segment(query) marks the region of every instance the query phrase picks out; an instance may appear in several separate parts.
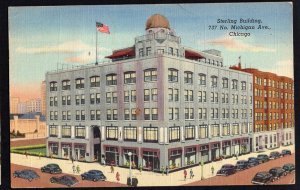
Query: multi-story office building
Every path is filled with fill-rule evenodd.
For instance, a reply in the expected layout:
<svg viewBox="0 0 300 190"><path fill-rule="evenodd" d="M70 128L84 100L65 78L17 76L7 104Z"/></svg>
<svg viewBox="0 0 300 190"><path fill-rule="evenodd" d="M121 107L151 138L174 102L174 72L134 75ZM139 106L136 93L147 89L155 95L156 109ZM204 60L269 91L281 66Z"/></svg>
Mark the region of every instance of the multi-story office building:
<svg viewBox="0 0 300 190"><path fill-rule="evenodd" d="M46 82L44 81L42 81L41 86L41 114L45 116L46 114Z"/></svg>
<svg viewBox="0 0 300 190"><path fill-rule="evenodd" d="M20 98L18 97L10 97L10 113L13 114L18 114L19 112L18 107L19 102L20 104Z"/></svg>
<svg viewBox="0 0 300 190"><path fill-rule="evenodd" d="M202 160L205 162L218 159L222 155L227 156L250 151L251 146L253 94L252 74L230 69L224 66L221 52L216 50L198 51L187 48L181 45L181 40L170 28L168 20L160 15L153 15L146 22L146 34L135 38L134 46L114 51L109 57L112 61L108 63L88 65L75 69L49 72L46 74L47 96L47 125L48 129L47 148L47 154L63 158L69 158L71 154L76 159L90 161L105 160L107 164L128 165L129 160L128 151L133 154L132 159L135 166L142 165L144 169L153 170L158 170L163 166L170 165L170 170L198 163Z"/></svg>
<svg viewBox="0 0 300 190"><path fill-rule="evenodd" d="M273 148L294 143L294 88L293 79L283 76L279 76L273 73L260 71L257 69L250 68L246 68L242 69L240 64L239 66L230 67L233 69L242 71L253 74L253 82L254 86L253 90L254 96L254 114L253 137L253 150L258 151L267 148Z"/></svg>
<svg viewBox="0 0 300 190"><path fill-rule="evenodd" d="M37 99L33 99L26 101L26 110L27 114L29 112L41 112L41 99L39 98Z"/></svg>

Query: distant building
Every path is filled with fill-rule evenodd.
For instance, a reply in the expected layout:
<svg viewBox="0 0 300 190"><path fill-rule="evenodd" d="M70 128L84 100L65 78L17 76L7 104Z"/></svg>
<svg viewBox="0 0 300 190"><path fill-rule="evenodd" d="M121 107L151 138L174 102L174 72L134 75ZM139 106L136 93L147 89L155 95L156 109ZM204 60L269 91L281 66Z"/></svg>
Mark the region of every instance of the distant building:
<svg viewBox="0 0 300 190"><path fill-rule="evenodd" d="M20 98L18 97L10 97L10 114L17 114L19 113L18 108L18 106L20 102Z"/></svg>
<svg viewBox="0 0 300 190"><path fill-rule="evenodd" d="M39 99L33 99L26 101L26 111L27 113L32 112L41 112L41 99L37 98Z"/></svg>
<svg viewBox="0 0 300 190"><path fill-rule="evenodd" d="M26 104L25 102L20 102L18 105L18 114L23 114L27 113L27 109Z"/></svg>
<svg viewBox="0 0 300 190"><path fill-rule="evenodd" d="M42 81L41 86L41 111L42 115L46 116L46 81Z"/></svg>

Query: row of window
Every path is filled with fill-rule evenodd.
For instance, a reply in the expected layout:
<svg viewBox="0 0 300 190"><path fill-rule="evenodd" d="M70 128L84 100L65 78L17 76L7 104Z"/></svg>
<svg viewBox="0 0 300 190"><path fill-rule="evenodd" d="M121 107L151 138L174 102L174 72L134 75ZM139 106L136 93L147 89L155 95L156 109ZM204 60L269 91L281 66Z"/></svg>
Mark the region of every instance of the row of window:
<svg viewBox="0 0 300 190"><path fill-rule="evenodd" d="M294 104L290 103L280 103L279 105L279 102L267 101L269 102L265 101L261 101L257 100L256 102L255 100L255 108L262 109L294 109ZM280 104L280 108L279 106Z"/></svg>
<svg viewBox="0 0 300 190"><path fill-rule="evenodd" d="M144 70L144 82L157 81L157 70L158 69L154 68ZM124 84L132 84L136 83L136 72L134 71L124 72ZM178 82L178 70L174 69L168 69L168 81L173 82ZM117 74L112 74L106 75L106 85L117 85ZM90 87L100 87L100 76L91 76L90 79ZM193 72L185 71L184 74L184 83L193 84ZM85 78L76 78L75 81L75 89L81 89L85 87ZM201 72L198 76L198 85L206 85L206 75ZM71 90L71 80L63 80L61 84L62 84L62 90ZM218 87L218 76L211 76L211 87ZM50 83L50 91L58 91L58 84L55 80ZM222 88L229 88L229 79L224 77L222 80ZM234 79L231 82L231 89L238 90L238 80ZM246 90L246 81L241 81L241 90ZM252 90L252 85L253 84L249 83L250 90Z"/></svg>
<svg viewBox="0 0 300 190"><path fill-rule="evenodd" d="M281 118L279 118L280 114L280 113L273 112L272 114L272 112L268 113L264 113L258 112L260 113L255 113L255 120L257 121L268 120L272 120L287 119L293 119L294 117L294 113L284 113L286 114L281 113Z"/></svg>
<svg viewBox="0 0 300 190"><path fill-rule="evenodd" d="M292 100L294 99L294 95L291 93L289 93L285 92L285 93L272 90L266 91L268 90L256 89L254 91L254 95L257 96L263 97L268 98L266 97L273 98L279 98L279 94L281 99L285 99L288 100L288 99Z"/></svg>
<svg viewBox="0 0 300 190"><path fill-rule="evenodd" d="M279 123L273 123L272 125L272 123L268 125L266 124L255 124L254 132L255 130L255 132L270 131L279 129L280 125L279 127ZM285 122L281 124L281 127L284 128L290 128L294 127L294 123L292 122Z"/></svg>
<svg viewBox="0 0 300 190"><path fill-rule="evenodd" d="M270 79L262 78L255 76L255 84L267 86L274 87L274 88L287 89L293 90L293 85L292 83L282 82L277 81Z"/></svg>
<svg viewBox="0 0 300 190"><path fill-rule="evenodd" d="M85 138L86 134L86 131L85 126L84 126L78 125L80 126L75 126L75 138L79 138L80 139ZM64 138L71 138L71 126L69 125L63 125L61 128L61 137ZM49 136L52 137L58 137L58 126L56 125L50 125L49 128Z"/></svg>

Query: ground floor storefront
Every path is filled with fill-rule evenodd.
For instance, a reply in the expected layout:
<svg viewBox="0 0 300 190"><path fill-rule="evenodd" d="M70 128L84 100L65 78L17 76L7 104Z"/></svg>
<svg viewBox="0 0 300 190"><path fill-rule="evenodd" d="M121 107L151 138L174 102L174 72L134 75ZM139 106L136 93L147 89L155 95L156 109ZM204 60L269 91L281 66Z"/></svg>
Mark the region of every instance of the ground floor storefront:
<svg viewBox="0 0 300 190"><path fill-rule="evenodd" d="M65 159L71 159L81 161L88 161L89 159L89 155L87 152L87 145L83 143L79 143L61 142L56 142L48 141L47 145L47 155L50 157L55 157Z"/></svg>

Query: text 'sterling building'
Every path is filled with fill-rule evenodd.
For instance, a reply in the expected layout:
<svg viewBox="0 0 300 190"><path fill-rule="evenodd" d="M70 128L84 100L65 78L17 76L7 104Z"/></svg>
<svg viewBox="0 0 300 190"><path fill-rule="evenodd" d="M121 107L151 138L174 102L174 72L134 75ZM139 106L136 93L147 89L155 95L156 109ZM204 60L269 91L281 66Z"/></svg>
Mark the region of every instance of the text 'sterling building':
<svg viewBox="0 0 300 190"><path fill-rule="evenodd" d="M169 166L171 170L189 165L198 164L202 160L206 162L218 159L222 156L230 156L251 151L251 136L253 125L253 103L252 74L234 70L224 67L221 52L216 50L198 51L184 47L181 43L181 38L175 35L174 31L170 28L169 21L163 16L157 14L151 16L146 23L146 34L135 38L134 46L114 51L107 58L111 59L111 63L88 65L80 68L46 73L47 95L47 124L48 128L47 149L47 154L62 158L70 158L71 154L75 159L91 162L99 160L103 163L125 166L129 165L128 152L132 153L133 167L143 166L145 170L159 170L163 167Z"/></svg>

